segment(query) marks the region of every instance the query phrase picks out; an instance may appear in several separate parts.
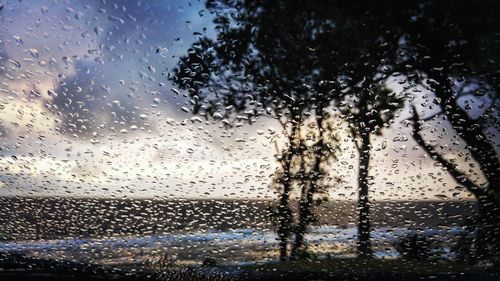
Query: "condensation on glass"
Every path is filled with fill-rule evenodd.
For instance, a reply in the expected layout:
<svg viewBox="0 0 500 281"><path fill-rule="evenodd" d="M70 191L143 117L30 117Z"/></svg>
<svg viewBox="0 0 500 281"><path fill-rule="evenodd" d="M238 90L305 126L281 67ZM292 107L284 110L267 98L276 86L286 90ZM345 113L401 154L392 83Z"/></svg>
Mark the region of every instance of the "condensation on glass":
<svg viewBox="0 0 500 281"><path fill-rule="evenodd" d="M348 1L248 1L244 0L154 1L20 1L0 0L0 277L31 278L41 273L48 277L129 278L168 280L397 280L409 278L456 280L498 280L500 257L500 198L498 116L500 27L497 1Z"/></svg>

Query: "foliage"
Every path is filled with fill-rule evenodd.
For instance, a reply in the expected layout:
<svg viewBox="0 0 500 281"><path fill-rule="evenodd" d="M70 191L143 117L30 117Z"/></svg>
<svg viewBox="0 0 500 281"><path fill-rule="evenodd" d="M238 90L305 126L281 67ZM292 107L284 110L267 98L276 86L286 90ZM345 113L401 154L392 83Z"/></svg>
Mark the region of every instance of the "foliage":
<svg viewBox="0 0 500 281"><path fill-rule="evenodd" d="M488 222L483 220L483 218L479 215L475 215L468 218L467 219L462 231L458 235L451 248L452 253L457 261L475 264L485 260L494 260L497 254L497 250L495 246L486 234L490 231L489 228Z"/></svg>
<svg viewBox="0 0 500 281"><path fill-rule="evenodd" d="M420 234L415 233L411 233L404 237L399 241L395 245L396 249L401 255L404 259L411 260L419 260L421 261L429 259L432 253L431 250L431 243L427 237Z"/></svg>
<svg viewBox="0 0 500 281"><path fill-rule="evenodd" d="M498 74L495 70L496 62L484 62L496 45L494 27L481 28L475 15L481 15L494 26L497 20L491 13L499 5L487 0L484 6L464 0L457 4L453 1L384 1L380 2L366 1L263 1L227 0L223 1L207 1L207 8L215 15L216 37L201 36L180 60L171 79L181 88L187 90L191 98L192 112L209 118L220 119L229 127L234 121L253 123L262 115L276 119L282 126L285 143L276 153L279 166L272 185L278 192L279 200L277 212L282 256L286 254L287 238L294 229L297 239L295 244L301 247L303 231L314 219L312 199L323 193L327 185L321 182L329 153L325 145L334 145L334 140L325 140L321 133L325 130L323 122L331 118L324 114L326 108L336 108L347 123L359 153L358 238L360 255L370 255L369 174L372 134L381 135L383 128L389 126L407 97L395 93L387 85L391 78L400 77L406 90L413 85L420 85L432 91L436 97L435 102L470 149L471 155L479 164L487 179L488 185L480 186L475 183L466 186L478 199L483 218L490 218L489 224L500 226L500 198L498 188L498 158L495 150L483 132L480 120L474 120L458 101L460 96L454 94L455 83L467 85L480 84L483 92L490 92L497 87ZM300 130L312 115L316 120L316 142L303 142ZM295 188L300 190L298 223L294 227L290 196ZM465 176L450 163L444 165L460 184ZM437 151L429 151L424 139L420 138L417 142L438 160L444 160ZM494 233L488 232L491 241L495 240Z"/></svg>
<svg viewBox="0 0 500 281"><path fill-rule="evenodd" d="M389 126L395 117L397 111L403 108L405 97L395 92L386 87L374 86L367 91L344 97L344 99L336 102L336 104L342 117L345 118L348 123L353 136L359 137L361 129L381 136L382 129Z"/></svg>
<svg viewBox="0 0 500 281"><path fill-rule="evenodd" d="M207 257L203 260L202 265L204 266L213 267L217 266L218 263L216 259L209 257Z"/></svg>

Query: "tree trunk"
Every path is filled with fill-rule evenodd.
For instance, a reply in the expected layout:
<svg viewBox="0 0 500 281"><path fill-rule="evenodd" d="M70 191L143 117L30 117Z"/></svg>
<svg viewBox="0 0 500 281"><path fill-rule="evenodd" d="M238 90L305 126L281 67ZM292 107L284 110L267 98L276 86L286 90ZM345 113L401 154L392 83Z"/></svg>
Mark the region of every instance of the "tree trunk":
<svg viewBox="0 0 500 281"><path fill-rule="evenodd" d="M292 215L289 204L292 185L291 165L297 144L296 139L300 124L297 124L293 118L292 121L292 126L290 134L288 138L289 148L285 153L283 161L283 176L282 180L283 190L277 207L278 223L278 228L277 233L279 240L279 256L280 261L284 261L288 259L287 251L288 241L292 228Z"/></svg>
<svg viewBox="0 0 500 281"><path fill-rule="evenodd" d="M370 157L370 133L364 128L360 128L361 143L359 149L359 164L358 187L359 188L358 195L358 243L357 247L358 257L366 258L372 255L370 240L370 215L368 191L369 190L368 181L368 176Z"/></svg>
<svg viewBox="0 0 500 281"><path fill-rule="evenodd" d="M290 181L287 177L290 177L289 172L285 172L283 186L283 192L281 195L280 201L277 208L278 222L278 228L277 233L279 240L279 247L280 261L284 261L287 260L287 246L291 228L291 213L289 207ZM285 168L289 171L289 167Z"/></svg>
<svg viewBox="0 0 500 281"><path fill-rule="evenodd" d="M321 168L321 162L325 153L323 150L324 146L323 132L324 108L324 104L321 100L316 108L316 121L318 128L318 139L313 148L313 150L315 161L310 173L309 184L309 189L306 184L303 184L299 204L299 213L298 224L295 230L295 240L292 248L291 259L294 260L298 260L299 258L298 254L304 245L304 238L307 228L313 220L313 212L312 212L314 196L318 190L319 181L322 173Z"/></svg>
<svg viewBox="0 0 500 281"><path fill-rule="evenodd" d="M478 199L478 205L480 217L477 223L479 227L479 232L476 238L476 242L478 246L477 251L479 251L479 259L488 259L492 257L498 257L500 249L500 211L496 204L494 199L485 196Z"/></svg>
<svg viewBox="0 0 500 281"><path fill-rule="evenodd" d="M464 141L472 157L478 164L487 181L486 191L486 195L478 198L478 204L484 227L484 237L489 245L494 248L490 251L497 256L500 254L500 162L494 146L489 141L481 125L478 121L471 118L467 112L458 105L456 96L453 93L452 86L448 78L447 73L442 71L431 71L429 76L437 82L431 85L443 111L446 115L453 128Z"/></svg>
<svg viewBox="0 0 500 281"><path fill-rule="evenodd" d="M307 228L312 221L312 212L314 196L318 189L318 182L320 178L321 174L320 167L321 162L323 153L321 149L323 146L323 139L320 132L320 139L316 145L317 147L314 152L315 154L315 161L314 166L311 171L310 184L309 188L305 185L301 188L303 188L299 205L299 221L297 226L295 229L295 239L292 250L291 256L292 260L297 260L299 252L304 246L304 238Z"/></svg>
<svg viewBox="0 0 500 281"><path fill-rule="evenodd" d="M432 86L435 94L438 99L443 112L445 113L453 128L457 133L465 142L474 160L478 163L488 182L488 189L496 196L497 206L500 206L500 162L494 146L488 141L488 137L484 133L480 124L469 116L467 112L460 107L457 103L457 99L453 94L452 87L445 73L437 71L431 72L430 77L436 81Z"/></svg>
<svg viewBox="0 0 500 281"><path fill-rule="evenodd" d="M290 170L290 165L291 159L287 159L285 162L286 166L284 169L283 189L277 209L278 221L278 228L277 232L279 239L279 246L280 260L284 262L287 258L287 246L291 228L291 213L289 207L289 197L291 189ZM291 156L284 156L288 158L291 158Z"/></svg>
<svg viewBox="0 0 500 281"><path fill-rule="evenodd" d="M308 206L307 205L307 199L310 188L308 190L308 186L305 181L303 183L299 203L299 212L298 223L295 229L295 238L291 253L291 260L299 260L299 253L300 249L304 246L304 238L307 225L306 219Z"/></svg>
<svg viewBox="0 0 500 281"><path fill-rule="evenodd" d="M477 201L480 219L477 223L481 228L480 230L482 234L478 238L479 245L483 254L489 252L497 257L500 252L500 210L497 198L492 190L487 187L483 187L476 184L468 178L464 173L459 170L457 166L447 160L430 145L426 143L422 136L420 134L422 127L418 115L415 108L413 108L414 114L413 120L414 126L413 136L418 145L433 159L439 162L450 174L456 181L459 184L463 185L474 196ZM492 247L488 251L488 245Z"/></svg>

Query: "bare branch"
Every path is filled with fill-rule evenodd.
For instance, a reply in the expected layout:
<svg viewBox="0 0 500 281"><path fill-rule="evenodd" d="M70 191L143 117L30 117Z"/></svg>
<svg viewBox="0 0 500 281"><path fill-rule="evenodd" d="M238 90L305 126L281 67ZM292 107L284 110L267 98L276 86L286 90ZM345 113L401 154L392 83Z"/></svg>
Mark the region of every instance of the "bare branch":
<svg viewBox="0 0 500 281"><path fill-rule="evenodd" d="M420 119L416 110L415 106L412 105L413 115L412 119L413 123L413 136L418 145L433 159L437 161L452 175L456 182L463 185L477 196L482 188L474 183L464 174L460 171L456 165L448 161L441 155L436 151L434 147L426 142L420 134L422 128L423 120Z"/></svg>
<svg viewBox="0 0 500 281"><path fill-rule="evenodd" d="M356 134L352 128L348 128L348 130L354 143L357 150L360 151L361 149L361 148L357 140L356 139Z"/></svg>
<svg viewBox="0 0 500 281"><path fill-rule="evenodd" d="M414 113L412 116L402 121L414 121L416 116L419 122L426 122L431 120L438 116L442 115L445 112L441 111L440 111L427 117L423 118L418 117L416 109L414 105L412 105L412 109Z"/></svg>
<svg viewBox="0 0 500 281"><path fill-rule="evenodd" d="M468 95L470 93L464 92L466 85L467 87L467 82L466 84L465 82L461 84L455 92L456 92L456 94L457 98Z"/></svg>

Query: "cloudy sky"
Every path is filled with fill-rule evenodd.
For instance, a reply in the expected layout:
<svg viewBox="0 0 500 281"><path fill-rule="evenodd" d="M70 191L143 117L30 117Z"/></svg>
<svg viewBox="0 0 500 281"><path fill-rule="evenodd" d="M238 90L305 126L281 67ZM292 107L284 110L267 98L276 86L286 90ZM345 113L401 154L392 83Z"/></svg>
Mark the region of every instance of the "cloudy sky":
<svg viewBox="0 0 500 281"><path fill-rule="evenodd" d="M269 188L270 178L276 166L274 159L275 142L281 143L280 128L272 119L264 118L253 125L237 126L230 130L215 122L207 122L189 113L189 101L167 79L168 73L199 35L213 36L214 30L210 15L201 1L115 1L35 1L0 1L3 8L0 12L0 144L0 195L86 196L109 197L213 197L273 198ZM468 196L453 180L415 145L403 120L409 116L404 110L392 127L384 131L384 136L374 137L372 169L373 198L434 200L445 196L449 198L464 198ZM332 167L332 175L341 175L345 183L331 191L331 197L338 199L354 199L356 192L356 156L351 140L342 132L342 156ZM460 142L446 126L429 123L428 138L443 144L448 157L461 161L467 156ZM479 181L483 180L474 168L466 167L471 177Z"/></svg>

